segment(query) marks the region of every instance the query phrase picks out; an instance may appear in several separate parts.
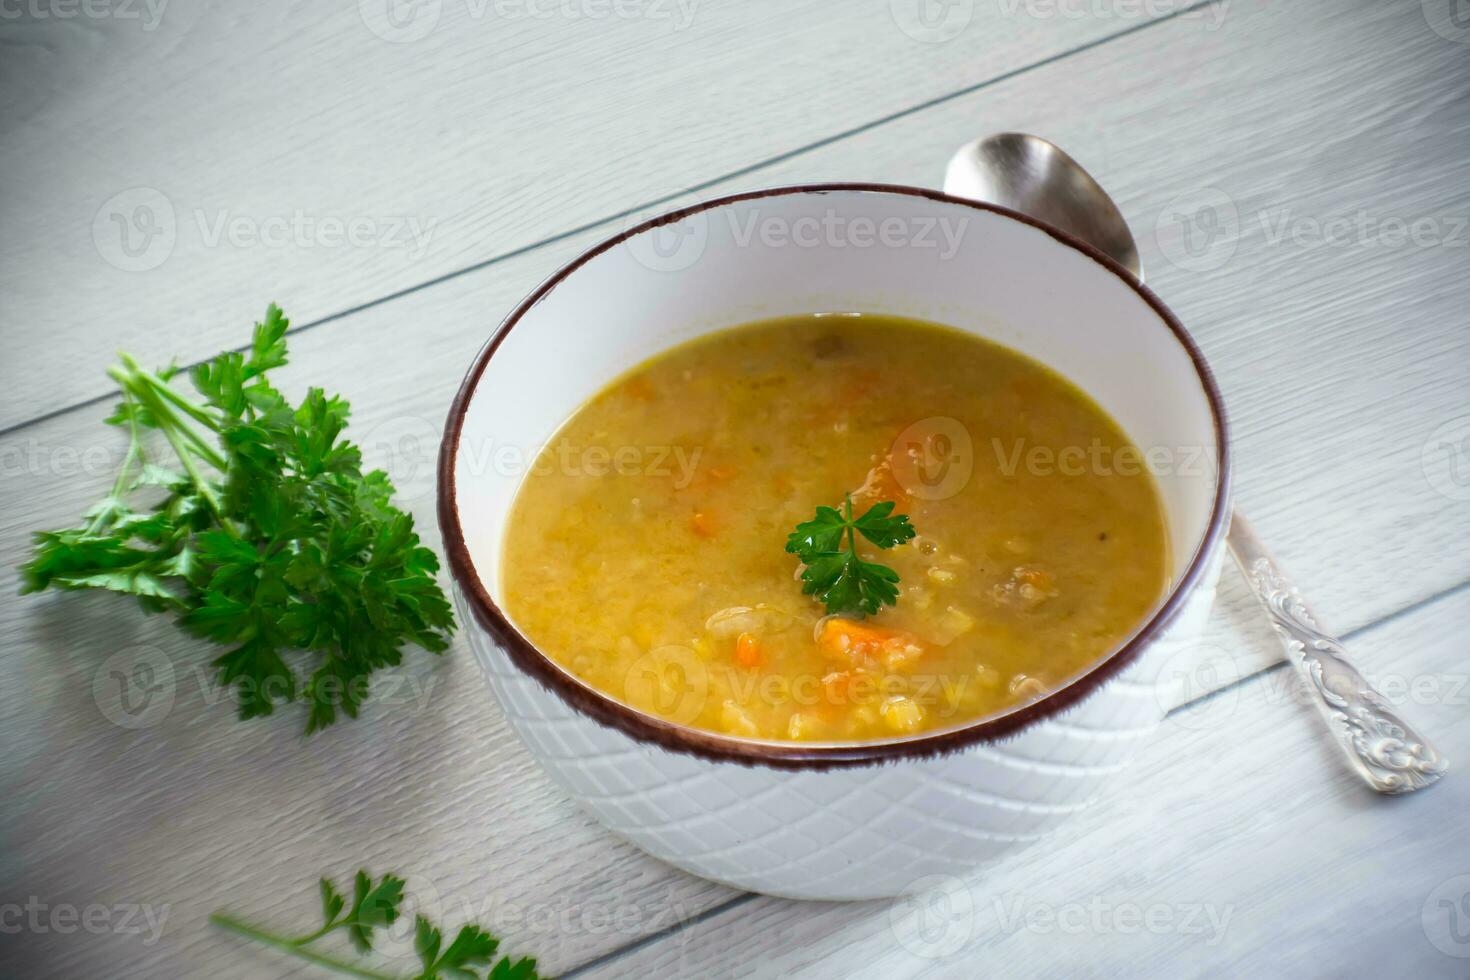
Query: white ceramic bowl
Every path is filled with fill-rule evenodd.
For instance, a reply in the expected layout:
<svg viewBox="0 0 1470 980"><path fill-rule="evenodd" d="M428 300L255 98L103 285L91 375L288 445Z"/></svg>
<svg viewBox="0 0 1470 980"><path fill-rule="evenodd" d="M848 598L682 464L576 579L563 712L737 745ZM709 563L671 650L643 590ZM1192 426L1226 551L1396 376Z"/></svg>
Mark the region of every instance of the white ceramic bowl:
<svg viewBox="0 0 1470 980"><path fill-rule="evenodd" d="M784 188L719 199L655 219L597 246L554 275L512 313L476 358L450 413L438 471L440 517L457 598L473 649L510 722L551 777L610 829L672 865L741 888L800 898L853 899L895 895L929 875L962 873L1019 843L1033 841L1092 799L1163 716L1156 685L1161 664L1196 637L1212 602L1227 514L1228 454L1221 398L1196 347L1166 307L1122 269L1083 244L1014 213L917 188L846 184ZM505 521L523 473L496 450L542 446L581 404L624 370L672 345L727 326L775 315L834 311L882 312L938 321L991 338L1048 364L1082 387L1154 458L1172 546L1173 587L1134 635L1098 664L1039 701L987 720L939 732L862 744L762 742L690 730L637 711L589 687L537 651L496 604Z"/></svg>

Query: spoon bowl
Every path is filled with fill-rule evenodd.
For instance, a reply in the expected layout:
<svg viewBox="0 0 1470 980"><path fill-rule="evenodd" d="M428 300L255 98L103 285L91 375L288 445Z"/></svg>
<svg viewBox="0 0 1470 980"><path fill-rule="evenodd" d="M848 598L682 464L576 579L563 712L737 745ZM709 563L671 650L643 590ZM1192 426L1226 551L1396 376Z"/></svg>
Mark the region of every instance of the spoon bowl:
<svg viewBox="0 0 1470 980"><path fill-rule="evenodd" d="M1080 164L1054 144L1038 136L1020 133L1001 133L978 139L962 147L950 161L944 187L951 194L999 204L1035 218L1087 242L1119 262L1141 282L1144 272L1133 235L1115 202Z"/></svg>

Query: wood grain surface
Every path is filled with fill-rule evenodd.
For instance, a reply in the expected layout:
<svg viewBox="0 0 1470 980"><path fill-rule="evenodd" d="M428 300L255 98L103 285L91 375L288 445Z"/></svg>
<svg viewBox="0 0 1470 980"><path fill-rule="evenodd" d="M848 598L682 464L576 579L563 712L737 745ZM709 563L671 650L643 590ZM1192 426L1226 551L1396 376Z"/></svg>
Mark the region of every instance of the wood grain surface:
<svg viewBox="0 0 1470 980"><path fill-rule="evenodd" d="M5 319L20 325L0 366L0 431L107 390L100 374L119 347L153 358L201 359L236 341L238 322L256 313L262 288L305 323L331 316L797 150L1118 33L1149 19L1142 7L1110 17L1037 17L993 0L961 0L928 31L916 17L928 0L837 4L815 0L489 0L336 0L320 3L267 0L244 7L215 0L166 0L155 18L144 3L107 0L118 17L1 18L0 166L11 192L0 198L0 301Z"/></svg>

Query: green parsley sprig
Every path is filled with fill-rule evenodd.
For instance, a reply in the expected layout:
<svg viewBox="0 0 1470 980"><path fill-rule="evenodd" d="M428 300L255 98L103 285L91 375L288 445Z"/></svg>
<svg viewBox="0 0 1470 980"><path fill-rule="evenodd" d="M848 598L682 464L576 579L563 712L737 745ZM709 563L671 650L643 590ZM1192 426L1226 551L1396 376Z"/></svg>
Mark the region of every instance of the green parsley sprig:
<svg viewBox="0 0 1470 980"><path fill-rule="evenodd" d="M802 574L803 593L814 595L824 603L829 614L864 612L876 615L884 604L897 604L899 575L888 566L863 560L857 553L856 540L859 535L883 550L912 539L917 534L907 515L892 515L897 505L890 500L875 504L854 520L852 499L849 493L841 510L819 505L814 519L799 524L787 540L786 551L797 556L806 567Z"/></svg>
<svg viewBox="0 0 1470 980"><path fill-rule="evenodd" d="M361 953L371 952L375 930L389 927L399 918L405 880L390 874L375 882L366 871L359 870L355 878L352 903L349 907L344 896L330 880L321 878L319 884L324 923L317 931L295 938L280 936L220 912L210 915L210 923L328 969L366 980L401 980L396 976L362 967L310 948L315 942L338 930L346 929L353 946ZM481 980L480 968L493 965L484 975L485 980L538 980L535 958L525 957L515 961L506 955L496 959L499 940L476 924L463 925L446 948L441 933L425 916L415 916L415 951L423 968L411 980Z"/></svg>
<svg viewBox="0 0 1470 980"><path fill-rule="evenodd" d="M194 368L189 374L200 401L172 386L179 368L148 372L127 354L108 372L121 388L122 402L107 422L128 430L129 446L109 495L85 514L82 527L36 533L33 559L22 567L22 591L104 589L134 595L148 612L174 613L183 629L231 648L212 662L224 684L234 686L241 718L271 715L278 705L303 700L309 705L306 732L321 730L343 713L356 717L373 671L400 663L405 642L442 654L455 627L452 611L436 581L437 557L419 544L411 517L391 505L393 487L383 471L362 472L360 450L341 436L349 415L348 402L313 387L296 407L271 386L265 372L287 364L286 317L271 304L246 353L226 352ZM147 446L149 432L159 434L172 452L171 466L153 459ZM140 508L134 496L149 489L163 499Z"/></svg>

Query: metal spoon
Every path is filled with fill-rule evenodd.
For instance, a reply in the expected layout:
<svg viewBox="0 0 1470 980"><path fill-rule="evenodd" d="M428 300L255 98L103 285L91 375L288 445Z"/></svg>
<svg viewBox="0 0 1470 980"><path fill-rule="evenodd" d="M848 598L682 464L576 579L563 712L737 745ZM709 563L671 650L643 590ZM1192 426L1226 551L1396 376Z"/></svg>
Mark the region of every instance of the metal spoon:
<svg viewBox="0 0 1470 980"><path fill-rule="evenodd" d="M1340 642L1320 629L1302 596L1288 580L1242 514L1234 510L1228 535L1230 551L1282 641L1288 661L1294 665L1350 765L1374 790L1386 794L1405 794L1435 783L1448 765L1428 740L1401 718L1350 662ZM1025 134L1004 132L962 146L949 163L944 186L946 193L1001 205L1028 215L1080 238L1108 255L1142 281L1142 265L1133 236L1115 203L1080 165L1048 140Z"/></svg>

